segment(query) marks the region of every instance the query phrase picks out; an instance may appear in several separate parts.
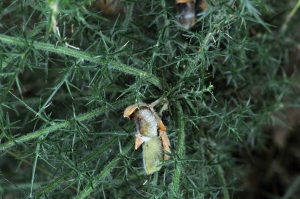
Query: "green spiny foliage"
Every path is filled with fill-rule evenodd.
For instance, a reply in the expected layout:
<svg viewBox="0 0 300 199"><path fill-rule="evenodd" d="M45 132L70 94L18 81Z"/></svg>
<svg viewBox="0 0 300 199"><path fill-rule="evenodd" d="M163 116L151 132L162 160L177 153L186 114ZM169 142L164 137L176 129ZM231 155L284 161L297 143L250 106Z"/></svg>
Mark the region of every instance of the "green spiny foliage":
<svg viewBox="0 0 300 199"><path fill-rule="evenodd" d="M0 183L0 197L9 195L15 198L206 198L232 198L239 189L246 171L240 169L237 154L250 151L255 148L263 148L266 137L263 133L265 125L286 123L275 117L274 113L281 114L282 108L299 106L299 98L288 102L283 99L293 94L291 89L294 85L293 76L287 75L282 67L288 62L288 51L296 37L289 31L292 27L284 19L296 4L293 0L282 10L283 2L263 1L228 1L216 0L206 11L198 13L195 26L190 30L181 29L175 24L174 1L123 1L126 13L112 19L101 16L94 1L48 0L7 1L0 1L0 81L0 127L1 174ZM159 172L149 176L145 175L142 169L141 149L134 151L134 123L123 118L124 107L137 102L150 103L160 98L164 100L154 108L159 112L162 106L168 104L167 112L169 123L167 132L171 143L172 155ZM284 21L286 26L280 29Z"/></svg>

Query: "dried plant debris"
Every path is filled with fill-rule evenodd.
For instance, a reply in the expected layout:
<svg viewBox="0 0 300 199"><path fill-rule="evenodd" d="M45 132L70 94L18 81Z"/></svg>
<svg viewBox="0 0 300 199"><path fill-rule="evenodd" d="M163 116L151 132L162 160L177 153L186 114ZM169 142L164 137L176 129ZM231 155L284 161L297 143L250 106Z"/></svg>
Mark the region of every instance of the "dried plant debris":
<svg viewBox="0 0 300 199"><path fill-rule="evenodd" d="M166 133L166 127L163 123L160 117L157 115L152 106L144 103L139 104L135 104L130 106L126 108L124 112L124 116L134 120L136 124L137 131L136 134L135 149L138 149L143 143L143 158L144 168L147 174L151 174L161 169L161 164L163 160L167 160L171 157L168 155L163 153L163 149L164 150L169 153L171 153L170 147L170 143Z"/></svg>

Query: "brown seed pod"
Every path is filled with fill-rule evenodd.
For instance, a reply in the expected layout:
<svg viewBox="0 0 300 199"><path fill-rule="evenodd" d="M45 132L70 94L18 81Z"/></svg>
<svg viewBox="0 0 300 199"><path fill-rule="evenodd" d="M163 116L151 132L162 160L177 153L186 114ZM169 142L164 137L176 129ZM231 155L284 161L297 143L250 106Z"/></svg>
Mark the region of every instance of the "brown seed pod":
<svg viewBox="0 0 300 199"><path fill-rule="evenodd" d="M191 28L194 25L196 16L195 13L195 0L176 0L176 14L178 21L178 25L179 25L184 28L187 29Z"/></svg>
<svg viewBox="0 0 300 199"><path fill-rule="evenodd" d="M124 5L121 4L122 0L98 0L97 4L97 8L101 10L103 16L112 17L112 18L116 17L120 14L123 14L124 12Z"/></svg>

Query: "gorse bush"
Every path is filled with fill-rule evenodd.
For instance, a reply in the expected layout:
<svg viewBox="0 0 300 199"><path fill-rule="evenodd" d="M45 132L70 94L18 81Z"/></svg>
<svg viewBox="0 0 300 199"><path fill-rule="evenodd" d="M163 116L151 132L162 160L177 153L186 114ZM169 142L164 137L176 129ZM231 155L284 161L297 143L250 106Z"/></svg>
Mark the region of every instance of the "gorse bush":
<svg viewBox="0 0 300 199"><path fill-rule="evenodd" d="M299 98L288 100L293 94L294 78L298 74L293 70L287 73L288 53L297 38L290 30L290 23L296 22L286 20L287 16L296 5L294 0L283 6L284 2L268 1L215 1L203 12L198 1L196 23L189 31L177 25L173 1L121 1L125 13L112 17L106 17L102 15L97 2L89 0L83 1L40 1L36 0L18 1L0 1L0 61L1 67L0 104L0 148L1 154L0 169L0 196L6 198L227 198L236 198L243 187L247 170L243 165L242 153L250 156L253 149L264 149L268 136L262 132L265 127L273 124L285 125L283 107L298 107ZM144 102L149 104L160 99L154 108L159 116L164 109L164 119L168 120L167 132L171 143L171 159L164 162L161 171L147 176L143 170L142 149L134 150L135 123L123 117L123 111L129 105Z"/></svg>

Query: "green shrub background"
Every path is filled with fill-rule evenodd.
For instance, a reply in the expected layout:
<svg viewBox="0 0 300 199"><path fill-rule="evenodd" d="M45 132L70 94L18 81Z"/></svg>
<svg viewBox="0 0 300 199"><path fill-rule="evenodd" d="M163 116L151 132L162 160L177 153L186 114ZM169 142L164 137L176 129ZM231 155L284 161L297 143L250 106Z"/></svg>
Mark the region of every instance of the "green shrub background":
<svg viewBox="0 0 300 199"><path fill-rule="evenodd" d="M250 169L246 163L253 158L253 151L266 151L273 132L266 133L265 129L276 126L291 129L285 109L299 107L297 61L290 61L291 54L299 53L299 24L298 1L245 0L237 1L216 0L205 12L198 12L196 25L190 30L184 30L175 24L174 1L147 1L127 0L123 2L127 11L115 19L103 17L92 1L51 0L47 1L34 0L16 1L5 0L0 2L0 127L0 198L227 198L247 198L243 193L247 186ZM137 102L152 103L158 99L163 99L155 108L158 113L164 105L168 105L166 113L169 123L167 132L171 143L172 156L158 173L148 176L142 170L142 149L134 150L135 124L123 117L124 108ZM292 177L283 192L260 193L262 198L299 198Z"/></svg>

